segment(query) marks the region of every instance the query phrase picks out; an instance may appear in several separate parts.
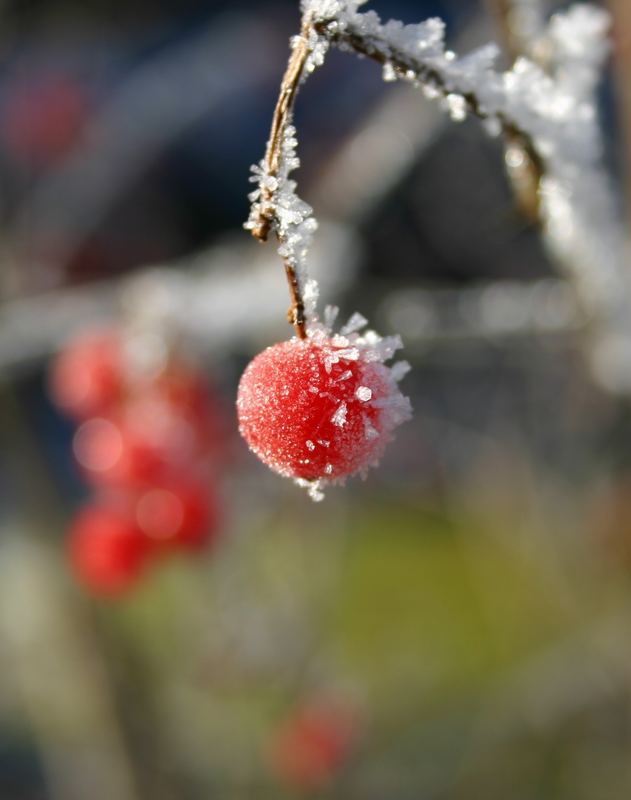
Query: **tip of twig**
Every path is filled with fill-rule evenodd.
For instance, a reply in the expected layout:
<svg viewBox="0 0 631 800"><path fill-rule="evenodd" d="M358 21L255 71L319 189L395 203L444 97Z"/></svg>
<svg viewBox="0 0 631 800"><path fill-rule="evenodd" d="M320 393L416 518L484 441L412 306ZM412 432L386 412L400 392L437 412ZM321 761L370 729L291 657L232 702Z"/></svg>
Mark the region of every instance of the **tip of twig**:
<svg viewBox="0 0 631 800"><path fill-rule="evenodd" d="M268 238L270 232L271 226L269 220L262 219L251 229L251 233L254 238L261 242L266 242Z"/></svg>

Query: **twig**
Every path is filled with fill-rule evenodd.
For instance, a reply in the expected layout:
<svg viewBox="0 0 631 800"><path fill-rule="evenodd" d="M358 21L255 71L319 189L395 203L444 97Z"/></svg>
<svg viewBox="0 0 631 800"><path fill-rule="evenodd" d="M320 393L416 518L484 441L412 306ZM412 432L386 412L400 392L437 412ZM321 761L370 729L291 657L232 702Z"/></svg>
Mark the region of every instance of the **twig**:
<svg viewBox="0 0 631 800"><path fill-rule="evenodd" d="M303 340L307 338L306 329L305 307L303 298L295 268L286 260L284 264L291 300L291 304L287 314L287 319L290 324L294 326L298 338Z"/></svg>
<svg viewBox="0 0 631 800"><path fill-rule="evenodd" d="M295 39L293 49L282 82L272 121L271 129L264 160L264 171L273 180L261 185L260 210L258 221L251 229L252 235L262 242L266 241L273 226L273 206L271 202L274 194L273 188L280 173L282 161L282 147L288 126L291 121L295 99L300 85L311 50L310 45L313 30L311 16L307 13L303 19L300 35ZM288 321L294 326L298 339L307 339L306 326L305 307L300 284L294 264L286 258L284 264L291 300L291 305L287 314ZM277 227L278 240L282 238Z"/></svg>
<svg viewBox="0 0 631 800"><path fill-rule="evenodd" d="M265 160L254 171L260 188L252 195L253 205L247 227L259 231L269 224L284 243L279 252L290 257L290 267L304 267L311 234L315 227L310 208L295 194L295 183L286 177L298 164L290 112L300 78L321 62L329 45L370 58L383 66L385 80L399 79L421 88L429 98L438 98L455 121L462 121L470 112L485 121L491 135L503 133L509 143L508 156L523 194L523 206L541 224L547 246L577 293L593 332L591 355L594 372L603 385L612 390L631 394L631 281L625 253L625 233L619 223L615 196L601 161L602 139L597 120L595 90L607 52L608 15L596 6L581 3L554 17L545 31L550 61L549 73L529 59L519 57L510 71L496 71L497 47L490 45L460 59L445 47L443 22L435 18L409 27L398 21L383 23L374 12L358 13L359 0L303 0L303 27L289 66L297 65L295 74L289 69L289 104L285 112L282 93ZM537 0L532 0L532 9L539 10Z"/></svg>
<svg viewBox="0 0 631 800"><path fill-rule="evenodd" d="M522 137L505 132L505 168L512 185L517 205L524 216L534 224L540 224L539 190L543 173L543 165L538 161L534 161L532 148L526 146ZM524 30L522 18L525 12L521 0L486 0L486 4L497 25L508 58L512 62L523 56L530 57L544 69L542 60L536 55L537 48L533 30Z"/></svg>
<svg viewBox="0 0 631 800"><path fill-rule="evenodd" d="M310 51L309 43L312 26L311 15L306 15L302 23L300 35L295 39L293 49L281 83L279 95L275 108L268 142L264 159L265 171L270 177L277 178L281 167L282 144L287 126L291 120L296 96ZM273 210L269 205L274 193L269 184L262 187L261 196L261 208L258 224L251 229L252 236L263 242L267 240L273 221Z"/></svg>
<svg viewBox="0 0 631 800"><path fill-rule="evenodd" d="M628 224L631 229L631 84L629 80L631 73L631 5L628 0L607 0L613 19L614 38L615 44L614 61L616 80L616 89L621 129L622 153L625 163L627 216Z"/></svg>
<svg viewBox="0 0 631 800"><path fill-rule="evenodd" d="M375 38L367 40L350 29L342 31L335 29L333 33L326 22L316 22L314 28L321 35L325 37L333 44L344 49L349 47L355 52L392 69L397 78L406 81L421 82L429 86L445 99L457 91L457 87L447 85L446 78L442 72L388 42L382 42ZM544 174L544 165L529 134L522 130L516 122L510 119L503 113L491 114L485 109L474 91L465 89L459 93L470 113L482 120L495 119L499 122L508 146L519 149L524 156L520 166L515 165L518 199L531 220L539 220L539 205L538 194L539 184Z"/></svg>
<svg viewBox="0 0 631 800"><path fill-rule="evenodd" d="M283 163L283 148L288 128L291 123L294 103L315 43L323 41L344 48L349 47L357 53L370 58L383 66L389 65L399 79L421 81L431 86L445 98L452 93L441 71L392 46L381 47L378 39L367 40L351 29L342 30L337 26L331 26L330 21L314 20L313 12L307 10L303 17L300 34L294 39L292 52L283 78L273 116L270 134L261 168L264 179L260 181L255 214L249 225L252 235L261 242L266 241L273 228L279 240L283 241L282 226L276 218L275 195L278 189ZM538 218L538 192L539 182L544 173L543 163L530 137L502 113L491 114L486 111L473 91L463 90L461 95L468 111L482 119L494 118L498 120L509 143L522 154L520 164L513 162L516 187L521 189L522 205L532 218ZM299 338L306 339L306 316L300 281L291 259L285 257L284 264L292 303L287 315Z"/></svg>

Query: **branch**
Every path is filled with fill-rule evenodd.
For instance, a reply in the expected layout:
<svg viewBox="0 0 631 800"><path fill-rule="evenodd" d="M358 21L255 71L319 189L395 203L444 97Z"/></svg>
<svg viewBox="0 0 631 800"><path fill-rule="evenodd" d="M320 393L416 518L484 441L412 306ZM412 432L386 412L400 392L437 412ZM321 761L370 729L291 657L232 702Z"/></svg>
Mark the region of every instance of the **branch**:
<svg viewBox="0 0 631 800"><path fill-rule="evenodd" d="M278 178L281 169L282 157L282 145L284 140L286 129L292 118L294 103L304 72L311 51L309 45L312 33L312 24L310 15L305 15L302 23L300 35L293 40L293 49L281 83L279 95L273 116L270 134L262 167L270 178ZM269 180L261 189L260 205L257 223L251 228L252 235L260 241L266 241L273 223L273 208L271 203L277 183Z"/></svg>
<svg viewBox="0 0 631 800"><path fill-rule="evenodd" d="M625 168L626 199L627 207L626 211L629 227L631 227L631 84L629 80L631 73L631 4L626 0L607 0L613 19L615 50L614 64L615 70L616 96L619 113L619 120L621 128L622 156L624 160Z"/></svg>
<svg viewBox="0 0 631 800"><path fill-rule="evenodd" d="M547 69L548 65L544 52L542 32L544 28L541 0L486 0L486 4L497 25L508 58L511 63L522 57L530 58L543 69ZM539 192L543 169L541 164L532 160L532 149L523 146L523 140L505 133L505 167L513 189L518 208L527 219L536 224L540 222Z"/></svg>
<svg viewBox="0 0 631 800"><path fill-rule="evenodd" d="M542 65L544 47L542 41L542 36L545 26L542 0L486 0L486 3L495 19L497 24L508 55L511 61L515 61L519 57L525 56Z"/></svg>
<svg viewBox="0 0 631 800"><path fill-rule="evenodd" d="M254 201L252 213L246 226L259 241L266 241L272 228L275 232L281 246L279 251L283 257L291 301L287 316L299 339L306 339L306 315L303 280L301 274L302 258L309 246L311 235L316 226L309 207L297 198L294 193L295 183L288 181L288 174L299 165L295 152L294 130L291 125L294 104L298 89L306 73L311 71L322 62L325 50L321 46L313 28L310 14L305 12L300 34L292 40L292 51L281 86L272 121L270 135L264 158L254 176L259 188L250 196ZM284 217L279 211L280 206L290 215ZM277 196L281 194L281 203L277 202Z"/></svg>
<svg viewBox="0 0 631 800"><path fill-rule="evenodd" d="M456 122L464 120L469 112L482 119L491 135L503 133L508 142L508 159L514 168L524 167L524 174L534 176L535 186L525 187L537 204L532 210L542 226L550 250L573 287L589 319L594 334L592 354L595 373L608 388L631 394L631 282L626 263L626 242L612 189L601 163L602 142L596 113L595 90L608 49L606 35L609 21L606 12L594 6L580 4L554 17L546 33L550 49L550 73L526 58L519 58L510 70L501 73L494 67L499 48L490 44L460 59L444 45L444 24L438 18L407 26L397 21L382 22L374 12L358 13L359 0L303 0L303 25L300 39L308 52L297 57L298 73L292 77L289 110L276 118L266 157L254 173L259 189L254 193L252 211L247 226L255 231L270 225L281 242L280 252L298 271L297 284L300 291L306 272L306 253L316 224L309 207L295 195L295 183L287 177L298 164L290 111L297 87L305 74L321 63L330 44L381 63L385 81L404 80L438 101Z"/></svg>

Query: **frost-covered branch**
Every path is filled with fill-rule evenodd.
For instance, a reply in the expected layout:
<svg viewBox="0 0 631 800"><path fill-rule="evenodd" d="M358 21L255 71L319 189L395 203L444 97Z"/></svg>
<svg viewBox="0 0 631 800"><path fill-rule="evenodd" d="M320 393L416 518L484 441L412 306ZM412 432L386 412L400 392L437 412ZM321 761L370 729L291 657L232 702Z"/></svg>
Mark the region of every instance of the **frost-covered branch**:
<svg viewBox="0 0 631 800"><path fill-rule="evenodd" d="M303 263L316 223L312 215L312 209L295 195L295 183L288 178L290 172L300 165L295 149L297 143L294 137L295 131L291 124L294 102L299 86L305 76L323 61L324 50L314 29L311 14L307 11L304 16L300 34L292 39L292 52L281 85L265 156L260 166L254 169L254 182L258 183L258 188L250 196L253 202L252 213L247 224L255 238L265 241L273 227L281 245L279 252L283 258L291 300L288 318L300 339L306 338L306 318L304 276L306 270Z"/></svg>
<svg viewBox="0 0 631 800"><path fill-rule="evenodd" d="M499 49L492 43L460 58L445 46L445 25L436 17L411 26L397 21L382 23L375 11L360 12L358 0L303 0L303 24L300 36L293 40L293 54L275 116L266 156L254 173L258 184L248 225L256 236L273 229L281 242L280 252L295 276L297 294L310 296L304 310L307 321L317 293L306 279L305 256L316 224L309 207L295 194L295 183L288 176L297 166L295 131L291 125L291 112L297 89L307 74L322 62L330 45L380 62L386 81L401 80L421 89L426 96L437 100L455 121L462 121L470 113L480 117L491 135L504 134L508 141L507 162L515 170L526 165L526 172L535 176L536 213L549 247L566 277L570 280L593 329L593 360L596 374L610 389L631 392L631 285L626 263L626 244L610 182L601 164L602 144L596 110L595 91L607 52L608 15L600 8L582 3L554 16L546 30L546 69L526 58L518 58L510 70L500 71L495 67ZM539 3L520 4L540 13Z"/></svg>

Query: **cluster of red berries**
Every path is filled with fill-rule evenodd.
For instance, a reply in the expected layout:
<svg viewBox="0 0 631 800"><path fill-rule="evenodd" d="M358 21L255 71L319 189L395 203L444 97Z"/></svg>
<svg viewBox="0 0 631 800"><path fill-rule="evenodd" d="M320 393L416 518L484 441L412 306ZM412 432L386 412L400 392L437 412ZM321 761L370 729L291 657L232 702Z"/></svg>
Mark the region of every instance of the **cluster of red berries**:
<svg viewBox="0 0 631 800"><path fill-rule="evenodd" d="M106 331L82 335L67 346L54 362L50 375L50 394L58 407L79 422L73 441L74 455L88 483L96 490L92 499L75 517L67 541L71 563L80 581L96 594L115 595L133 586L147 565L160 555L186 551L199 551L211 543L217 534L219 511L211 480L213 457L222 443L216 403L196 368L171 355L157 372L131 368L128 344L118 331Z"/></svg>

